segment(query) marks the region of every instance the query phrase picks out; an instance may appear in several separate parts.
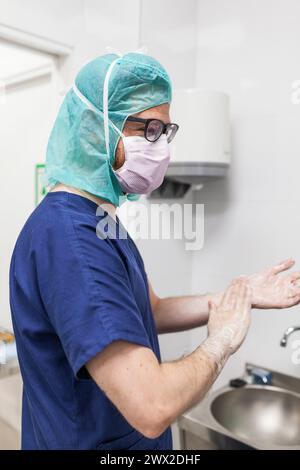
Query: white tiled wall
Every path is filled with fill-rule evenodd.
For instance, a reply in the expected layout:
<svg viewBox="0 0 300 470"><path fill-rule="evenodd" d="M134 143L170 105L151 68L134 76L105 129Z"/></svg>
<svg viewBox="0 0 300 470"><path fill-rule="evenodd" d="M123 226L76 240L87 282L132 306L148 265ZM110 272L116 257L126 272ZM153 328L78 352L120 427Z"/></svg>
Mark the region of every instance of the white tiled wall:
<svg viewBox="0 0 300 470"><path fill-rule="evenodd" d="M299 131L300 105L291 104L291 86L293 81L299 78L299 68L297 64L299 54L300 32L298 25L300 14L300 4L295 0L271 0L244 2L236 0L200 0L198 4L197 49L197 86L222 90L230 94L233 138L233 154L232 169L228 180L205 187L198 196L198 200L205 203L205 249L193 256L193 291L197 291L200 286L209 289L221 289L236 275L255 272L265 266L289 257L295 257L300 267L300 186L299 182L300 166L300 136ZM295 375L300 376L300 366L291 364L291 348L284 349L279 347L279 341L284 329L292 324L300 324L300 306L287 310L253 311L253 320L249 336L242 348L229 362L220 378L218 384L225 382L229 377L240 373L246 360ZM191 333L192 347L198 344L200 331L196 330Z"/></svg>

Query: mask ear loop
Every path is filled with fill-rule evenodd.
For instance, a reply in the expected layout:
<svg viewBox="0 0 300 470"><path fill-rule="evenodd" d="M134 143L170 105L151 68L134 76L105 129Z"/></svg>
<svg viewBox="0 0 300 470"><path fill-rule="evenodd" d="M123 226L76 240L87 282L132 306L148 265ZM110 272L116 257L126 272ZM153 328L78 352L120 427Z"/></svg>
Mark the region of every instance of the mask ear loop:
<svg viewBox="0 0 300 470"><path fill-rule="evenodd" d="M109 80L114 66L119 59L120 58L116 58L110 65L107 71L104 82L103 91L103 104L104 126L104 130L106 149L107 157L109 160L109 125L108 104L108 103ZM116 131L121 135L120 131L116 127L111 121L111 123Z"/></svg>
<svg viewBox="0 0 300 470"><path fill-rule="evenodd" d="M100 110L93 105L80 91L74 82L72 86L72 88L74 92L81 101L91 110L97 114L101 115L102 117L103 113Z"/></svg>
<svg viewBox="0 0 300 470"><path fill-rule="evenodd" d="M91 110L97 114L102 116L104 119L104 123L105 121L105 117L104 113L93 105L80 91L74 82L72 86L72 88L74 92L81 101ZM120 136L120 137L124 138L125 136L117 127L108 117L108 113L107 115L107 122L108 126L111 125L114 129ZM109 148L106 144L106 151ZM108 159L109 157L109 152L108 154Z"/></svg>

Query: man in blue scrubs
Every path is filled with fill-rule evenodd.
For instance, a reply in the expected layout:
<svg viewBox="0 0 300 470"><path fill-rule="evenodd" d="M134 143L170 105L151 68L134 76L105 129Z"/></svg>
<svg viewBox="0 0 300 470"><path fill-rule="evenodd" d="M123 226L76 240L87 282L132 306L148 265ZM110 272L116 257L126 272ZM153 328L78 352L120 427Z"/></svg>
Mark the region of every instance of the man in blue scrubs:
<svg viewBox="0 0 300 470"><path fill-rule="evenodd" d="M13 324L23 382L22 449L82 449L125 450L172 449L171 424L178 416L201 400L216 378L227 360L242 344L249 326L251 308L279 308L292 306L300 301L299 271L283 276L277 275L295 264L291 259L256 275L236 279L222 294L179 297L162 299L155 295L146 275L142 258L134 242L122 226L115 212L116 207L124 201L155 189L161 182L168 158L168 143L178 130L176 124L170 124L171 85L167 73L155 59L138 53L131 53L119 58L112 54L99 57L85 66L77 75L74 86L65 97L50 137L47 153L47 172L52 189L28 219L19 236L12 257L10 273L10 298ZM195 328L208 323L208 338L192 353L173 362L161 362L158 334ZM102 231L104 217L114 235Z"/></svg>

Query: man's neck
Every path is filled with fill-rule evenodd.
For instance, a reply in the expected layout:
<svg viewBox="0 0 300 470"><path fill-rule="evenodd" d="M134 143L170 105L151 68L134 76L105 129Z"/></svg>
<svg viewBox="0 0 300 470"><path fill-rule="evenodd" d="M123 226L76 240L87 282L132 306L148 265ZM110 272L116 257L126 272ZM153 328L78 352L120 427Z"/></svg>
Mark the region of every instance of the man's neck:
<svg viewBox="0 0 300 470"><path fill-rule="evenodd" d="M102 207L109 215L115 219L116 219L116 208L113 204L106 201L86 191L66 185L61 183L57 183L50 191L51 192L65 191L71 193L83 196L92 201L96 203L97 205Z"/></svg>

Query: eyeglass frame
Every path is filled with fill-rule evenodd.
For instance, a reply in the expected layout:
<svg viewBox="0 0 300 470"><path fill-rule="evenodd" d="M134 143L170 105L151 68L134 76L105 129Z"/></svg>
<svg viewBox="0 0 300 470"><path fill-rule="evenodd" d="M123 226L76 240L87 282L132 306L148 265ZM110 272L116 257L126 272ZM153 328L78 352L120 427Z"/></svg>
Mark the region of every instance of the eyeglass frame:
<svg viewBox="0 0 300 470"><path fill-rule="evenodd" d="M176 126L176 131L174 136L172 137L174 138L179 129L179 125L175 123L165 123L161 120L156 118L148 118L148 119L129 116L126 121L143 123L145 124L144 131L144 138L150 142L155 142L160 138L162 134L166 134L167 131L170 126ZM163 126L161 134L159 135L157 139L153 140L151 140L146 137L147 131L148 128L151 121L159 121ZM169 140L168 143L170 143Z"/></svg>

